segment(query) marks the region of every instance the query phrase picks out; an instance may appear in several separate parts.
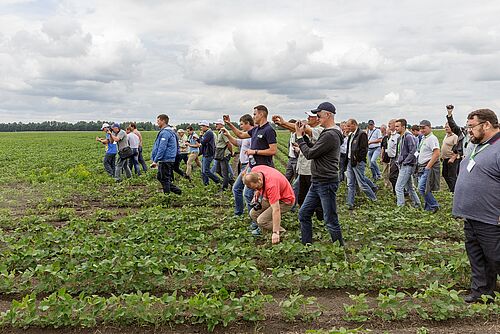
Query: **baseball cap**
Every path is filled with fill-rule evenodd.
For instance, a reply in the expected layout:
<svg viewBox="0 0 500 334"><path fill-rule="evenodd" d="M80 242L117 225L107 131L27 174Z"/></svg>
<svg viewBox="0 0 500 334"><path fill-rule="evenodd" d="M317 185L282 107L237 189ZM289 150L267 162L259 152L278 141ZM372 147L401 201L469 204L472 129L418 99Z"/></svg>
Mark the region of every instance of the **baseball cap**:
<svg viewBox="0 0 500 334"><path fill-rule="evenodd" d="M184 133L186 131L183 129L179 129L176 131Z"/></svg>
<svg viewBox="0 0 500 334"><path fill-rule="evenodd" d="M107 123L103 123L101 129L102 130L106 128L109 128L111 126Z"/></svg>
<svg viewBox="0 0 500 334"><path fill-rule="evenodd" d="M368 123L368 125L373 125L376 123L372 120L369 120Z"/></svg>
<svg viewBox="0 0 500 334"><path fill-rule="evenodd" d="M216 124L220 124L224 125L224 121L220 119L216 119L218 120L214 123Z"/></svg>
<svg viewBox="0 0 500 334"><path fill-rule="evenodd" d="M120 128L120 123L116 122L112 124L111 127L112 128Z"/></svg>
<svg viewBox="0 0 500 334"><path fill-rule="evenodd" d="M332 103L328 102L324 102L320 104L319 105L316 109L311 110L312 113L317 113L322 110L330 112L334 114L336 114L336 109L334 105Z"/></svg>
<svg viewBox="0 0 500 334"><path fill-rule="evenodd" d="M201 126L205 126L209 127L209 122L205 120L201 121L197 124Z"/></svg>
<svg viewBox="0 0 500 334"><path fill-rule="evenodd" d="M426 126L431 127L431 125L430 121L426 120L422 120L419 125L422 126Z"/></svg>
<svg viewBox="0 0 500 334"><path fill-rule="evenodd" d="M306 111L305 114L310 117L315 117L319 116L317 114L312 112L313 111Z"/></svg>

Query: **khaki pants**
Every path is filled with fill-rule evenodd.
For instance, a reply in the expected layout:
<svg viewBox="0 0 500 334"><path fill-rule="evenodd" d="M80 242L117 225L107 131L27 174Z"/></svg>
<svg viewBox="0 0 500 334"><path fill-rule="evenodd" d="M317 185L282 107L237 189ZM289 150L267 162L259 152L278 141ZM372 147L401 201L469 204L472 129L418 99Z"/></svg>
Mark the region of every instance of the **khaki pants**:
<svg viewBox="0 0 500 334"><path fill-rule="evenodd" d="M250 211L250 215L253 221L254 221L263 229L272 231L273 227L272 212L273 211L268 200L263 198L262 203L262 209L257 211L253 209ZM280 201L279 203L280 205L281 214L285 213L291 210L293 204L287 204ZM280 227L280 232L285 232L286 230L282 227Z"/></svg>
<svg viewBox="0 0 500 334"><path fill-rule="evenodd" d="M190 153L188 158L186 170L186 174L187 176L191 176L192 172L192 168L193 162L197 162L195 163L199 166L197 167L201 167L201 165L198 159L198 153Z"/></svg>

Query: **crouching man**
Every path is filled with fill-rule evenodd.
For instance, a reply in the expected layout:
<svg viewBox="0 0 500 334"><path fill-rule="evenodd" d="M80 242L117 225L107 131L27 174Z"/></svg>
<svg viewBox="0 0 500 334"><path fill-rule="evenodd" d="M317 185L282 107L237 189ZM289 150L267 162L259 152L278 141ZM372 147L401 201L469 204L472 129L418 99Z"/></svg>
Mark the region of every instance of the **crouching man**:
<svg viewBox="0 0 500 334"><path fill-rule="evenodd" d="M292 188L286 177L277 170L271 167L263 165L253 167L251 172L245 175L243 179L244 184L249 188L255 190L254 199L252 203L252 208L250 212L251 217L258 225L262 230L272 230L272 244L280 243L280 234L286 231L281 226L281 215L286 212L290 211L295 202L295 196Z"/></svg>

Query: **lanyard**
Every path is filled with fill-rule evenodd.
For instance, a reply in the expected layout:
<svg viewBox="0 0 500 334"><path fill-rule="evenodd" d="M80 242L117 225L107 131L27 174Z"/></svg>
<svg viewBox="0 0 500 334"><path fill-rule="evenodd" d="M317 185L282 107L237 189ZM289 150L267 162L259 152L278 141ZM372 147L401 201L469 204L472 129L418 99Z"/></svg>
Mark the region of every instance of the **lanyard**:
<svg viewBox="0 0 500 334"><path fill-rule="evenodd" d="M420 152L422 146L423 146L425 139L426 139L432 135L432 131L429 135L425 136L424 137L420 142L418 148L418 152Z"/></svg>
<svg viewBox="0 0 500 334"><path fill-rule="evenodd" d="M475 156L477 155L489 146L490 146L490 143L488 143L483 146L476 152L477 148L477 145L474 149L470 157L470 160L474 160Z"/></svg>

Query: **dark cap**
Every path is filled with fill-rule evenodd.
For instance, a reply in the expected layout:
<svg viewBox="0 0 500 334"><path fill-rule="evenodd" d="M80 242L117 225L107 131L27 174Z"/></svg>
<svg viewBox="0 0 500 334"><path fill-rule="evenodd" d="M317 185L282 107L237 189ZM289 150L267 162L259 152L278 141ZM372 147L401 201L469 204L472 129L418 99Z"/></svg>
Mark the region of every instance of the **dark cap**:
<svg viewBox="0 0 500 334"><path fill-rule="evenodd" d="M431 125L430 121L426 120L422 120L422 122L421 120L419 126L426 126L431 127Z"/></svg>
<svg viewBox="0 0 500 334"><path fill-rule="evenodd" d="M326 111L336 114L336 109L334 105L332 103L328 102L324 102L320 104L319 105L316 109L311 110L312 113L317 113L323 110L324 111Z"/></svg>
<svg viewBox="0 0 500 334"><path fill-rule="evenodd" d="M373 120L369 120L368 123L368 125L375 125L375 122Z"/></svg>
<svg viewBox="0 0 500 334"><path fill-rule="evenodd" d="M111 127L112 128L120 128L120 123L116 122L112 124Z"/></svg>

